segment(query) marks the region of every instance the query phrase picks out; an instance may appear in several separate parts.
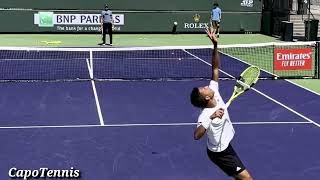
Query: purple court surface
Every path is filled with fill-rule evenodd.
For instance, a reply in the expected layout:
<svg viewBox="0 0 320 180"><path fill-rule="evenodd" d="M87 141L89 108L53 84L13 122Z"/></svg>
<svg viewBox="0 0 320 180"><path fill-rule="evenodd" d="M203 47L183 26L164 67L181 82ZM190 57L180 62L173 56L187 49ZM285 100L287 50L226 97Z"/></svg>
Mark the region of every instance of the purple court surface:
<svg viewBox="0 0 320 180"><path fill-rule="evenodd" d="M42 168L48 168L54 170L68 170L72 168L81 171L81 176L77 179L94 180L195 180L230 179L213 164L208 159L206 155L206 137L199 141L193 140L193 133L199 110L193 107L189 101L189 94L193 87L208 84L209 80L147 81L116 81L52 82L32 82L0 83L0 144L0 180L10 180L9 173L11 168L30 170L38 170ZM244 163L255 179L260 180L319 180L320 174L320 113L318 109L320 105L320 95L297 86L285 80L260 80L254 88L238 98L229 108L230 115L235 127L236 135L232 143ZM231 95L235 81L230 80L221 80L220 85L220 93L226 101ZM247 65L239 63L239 67L234 70L223 69L230 75L235 76L241 72ZM209 56L202 56L190 51L196 56L208 62ZM210 70L210 66L203 63L203 70ZM76 179L74 178L47 178L51 179ZM223 57L221 61L226 61L227 57ZM81 66L86 67L84 62ZM103 64L102 60L98 63Z"/></svg>

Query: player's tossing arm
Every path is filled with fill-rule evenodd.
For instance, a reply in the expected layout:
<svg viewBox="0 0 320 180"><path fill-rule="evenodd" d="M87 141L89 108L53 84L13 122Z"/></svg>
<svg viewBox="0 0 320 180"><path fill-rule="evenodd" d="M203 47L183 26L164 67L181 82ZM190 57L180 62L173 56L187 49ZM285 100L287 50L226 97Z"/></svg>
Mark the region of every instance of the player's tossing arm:
<svg viewBox="0 0 320 180"><path fill-rule="evenodd" d="M212 26L211 28L206 28L206 32L208 36L213 44L214 48L212 54L212 77L211 79L217 82L218 82L219 78L219 74L220 58L218 51L217 45L218 47L218 41L215 35L215 30Z"/></svg>

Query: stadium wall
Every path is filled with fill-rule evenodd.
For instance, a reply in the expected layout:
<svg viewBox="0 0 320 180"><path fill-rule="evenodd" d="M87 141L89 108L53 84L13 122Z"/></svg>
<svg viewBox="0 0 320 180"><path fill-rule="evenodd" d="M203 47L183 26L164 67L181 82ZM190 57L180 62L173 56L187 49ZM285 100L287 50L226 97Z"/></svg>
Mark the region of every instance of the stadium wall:
<svg viewBox="0 0 320 180"><path fill-rule="evenodd" d="M0 20L2 24L0 27L0 33L22 33L26 32L35 33L46 32L51 33L98 33L100 25L99 22L99 14L104 5L105 1L99 0L94 0L90 1L86 0L50 0L2 0L0 12ZM185 0L162 0L160 4L158 0L109 0L108 3L113 11L115 26L114 31L122 33L171 33L174 22L178 22L177 31L181 33L192 33L203 32L203 28L209 24L210 20L210 11L212 7L212 1L208 0L203 1ZM241 32L245 31L254 32L260 32L262 9L262 5L260 0L220 0L219 4L223 12L222 17L221 32Z"/></svg>

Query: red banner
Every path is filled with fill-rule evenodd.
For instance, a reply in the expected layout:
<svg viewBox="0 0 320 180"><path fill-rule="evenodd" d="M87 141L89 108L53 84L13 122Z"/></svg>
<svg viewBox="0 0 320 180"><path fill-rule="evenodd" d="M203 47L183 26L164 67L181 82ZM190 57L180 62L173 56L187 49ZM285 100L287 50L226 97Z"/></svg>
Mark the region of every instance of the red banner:
<svg viewBox="0 0 320 180"><path fill-rule="evenodd" d="M274 52L274 70L312 70L312 48L301 48L297 49L275 49Z"/></svg>

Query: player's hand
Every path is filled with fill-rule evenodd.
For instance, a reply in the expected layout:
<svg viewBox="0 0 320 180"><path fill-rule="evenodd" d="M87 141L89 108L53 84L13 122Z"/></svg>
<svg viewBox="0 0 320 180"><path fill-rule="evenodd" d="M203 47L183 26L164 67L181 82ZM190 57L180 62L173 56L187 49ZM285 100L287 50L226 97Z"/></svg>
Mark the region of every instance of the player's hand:
<svg viewBox="0 0 320 180"><path fill-rule="evenodd" d="M224 109L220 108L214 112L210 117L210 119L220 118L221 119L223 117L224 113Z"/></svg>
<svg viewBox="0 0 320 180"><path fill-rule="evenodd" d="M210 28L206 27L206 30L205 30L208 36L212 42L212 43L216 45L218 42L218 40L215 34L216 30L216 29L211 26Z"/></svg>

